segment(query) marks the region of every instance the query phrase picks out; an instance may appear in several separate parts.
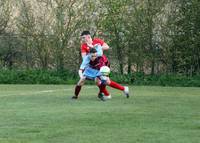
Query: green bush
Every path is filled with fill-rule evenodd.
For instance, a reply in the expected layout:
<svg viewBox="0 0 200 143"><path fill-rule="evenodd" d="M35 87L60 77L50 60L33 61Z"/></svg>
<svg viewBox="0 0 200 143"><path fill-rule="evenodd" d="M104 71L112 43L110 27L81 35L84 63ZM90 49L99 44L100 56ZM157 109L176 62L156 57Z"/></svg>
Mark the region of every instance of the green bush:
<svg viewBox="0 0 200 143"><path fill-rule="evenodd" d="M3 84L76 84L79 79L77 72L71 72L66 70L62 71L58 71L50 70L52 71L38 70L1 70L0 73L0 83ZM125 84L142 85L150 85L171 86L193 86L200 87L200 76L186 77L188 76L180 75L167 74L165 75L145 75L144 73L124 74L124 75L117 73L113 73L113 71L110 75L110 78L115 81L119 83ZM94 84L94 82L93 81L89 81L85 83L88 84Z"/></svg>
<svg viewBox="0 0 200 143"><path fill-rule="evenodd" d="M186 77L188 76L180 75L169 74L157 75L145 75L144 73L140 73L128 74L122 75L118 73L111 73L110 78L111 76L111 79L120 83L128 84L139 85L149 85L172 86L191 86L200 87L200 76Z"/></svg>
<svg viewBox="0 0 200 143"><path fill-rule="evenodd" d="M78 78L78 77L75 73L66 71L53 71L35 70L1 70L0 73L0 83L3 84L73 84L77 82Z"/></svg>

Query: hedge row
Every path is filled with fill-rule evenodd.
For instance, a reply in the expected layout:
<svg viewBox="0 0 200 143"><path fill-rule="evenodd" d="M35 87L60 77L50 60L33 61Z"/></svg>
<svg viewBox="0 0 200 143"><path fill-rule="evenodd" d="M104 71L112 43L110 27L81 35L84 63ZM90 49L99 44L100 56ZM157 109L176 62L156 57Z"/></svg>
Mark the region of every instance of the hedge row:
<svg viewBox="0 0 200 143"><path fill-rule="evenodd" d="M74 73L66 71L53 71L35 70L1 70L0 73L0 83L3 84L74 84L77 82L78 78L78 76Z"/></svg>
<svg viewBox="0 0 200 143"><path fill-rule="evenodd" d="M0 70L0 84L76 84L79 79L78 73L76 72L70 72L66 70L64 71L54 71L34 70ZM178 75L146 75L142 73L138 73L122 75L117 73L111 73L110 78L115 81L120 82L118 83L137 85L151 85L172 86L191 86L200 87L200 76L186 77L188 76ZM94 82L86 82L90 84Z"/></svg>
<svg viewBox="0 0 200 143"><path fill-rule="evenodd" d="M143 73L138 73L123 75L118 74L114 73L113 72L110 76L111 78L116 80L118 82L123 82L128 84L139 85L148 85L171 86L175 86L192 87L200 87L200 75L195 75L197 76L190 77L183 75L166 74L164 75L146 75Z"/></svg>

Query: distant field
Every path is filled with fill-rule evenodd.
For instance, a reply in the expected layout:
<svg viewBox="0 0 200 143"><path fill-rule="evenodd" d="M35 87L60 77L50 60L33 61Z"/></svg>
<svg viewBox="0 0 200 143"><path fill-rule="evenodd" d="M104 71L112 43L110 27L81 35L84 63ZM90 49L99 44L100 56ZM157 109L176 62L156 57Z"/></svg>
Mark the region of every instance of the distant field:
<svg viewBox="0 0 200 143"><path fill-rule="evenodd" d="M130 86L131 97L127 100L121 91L109 88L113 98L109 101L103 102L97 99L96 97L98 90L96 86L87 86L83 87L80 97L78 101L71 100L70 98L73 94L74 86L68 85L0 85L0 143L198 143L200 140L200 88L174 87ZM135 96L131 96L133 92Z"/></svg>

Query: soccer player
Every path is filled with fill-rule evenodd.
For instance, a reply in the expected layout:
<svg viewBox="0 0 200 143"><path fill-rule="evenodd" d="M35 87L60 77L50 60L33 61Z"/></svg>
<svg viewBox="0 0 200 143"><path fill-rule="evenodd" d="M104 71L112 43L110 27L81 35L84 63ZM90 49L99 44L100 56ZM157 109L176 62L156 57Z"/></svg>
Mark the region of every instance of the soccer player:
<svg viewBox="0 0 200 143"><path fill-rule="evenodd" d="M99 38L96 38L92 39L90 32L86 30L87 31L83 31L81 34L81 43L82 41L81 48L81 55L83 59L86 55L90 54L89 53L91 48L95 48L97 44L98 45L99 45L103 48L101 49L102 51L102 55L101 55L103 59L107 66L110 66L110 63L107 58L103 53L104 50L108 50L109 48L108 44L103 40ZM106 88L103 91L104 94L107 94L108 92ZM101 90L99 86L97 85L99 88ZM101 92L98 93L101 94Z"/></svg>
<svg viewBox="0 0 200 143"><path fill-rule="evenodd" d="M125 92L124 93L128 99L129 95L128 87L124 86L121 85L111 80L107 77L104 84L103 78L104 80L104 78L99 71L102 66L105 66L105 63L102 57L100 56L98 56L97 50L93 48L90 49L90 54L88 55L84 58L79 70L79 74L81 78L77 84L75 90L75 95L71 98L74 99L78 99L78 96L82 86L83 85L86 78L91 79L95 79L97 84L98 84L100 88L100 92L104 93L104 96L98 96L99 98L103 100L110 99L111 97L111 95L106 91L105 93L105 89L106 85L110 85L109 86L120 90Z"/></svg>

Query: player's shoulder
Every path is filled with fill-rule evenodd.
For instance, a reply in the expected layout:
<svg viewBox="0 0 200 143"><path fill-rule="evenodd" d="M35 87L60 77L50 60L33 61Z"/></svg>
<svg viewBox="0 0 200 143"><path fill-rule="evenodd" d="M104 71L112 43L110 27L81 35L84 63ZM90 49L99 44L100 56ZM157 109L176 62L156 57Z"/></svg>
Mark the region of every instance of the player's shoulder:
<svg viewBox="0 0 200 143"><path fill-rule="evenodd" d="M94 38L93 41L94 46L96 44L98 44L103 45L104 41L102 39L98 38Z"/></svg>
<svg viewBox="0 0 200 143"><path fill-rule="evenodd" d="M81 44L81 48L84 49L88 48L87 47L87 45L88 44L85 43Z"/></svg>

